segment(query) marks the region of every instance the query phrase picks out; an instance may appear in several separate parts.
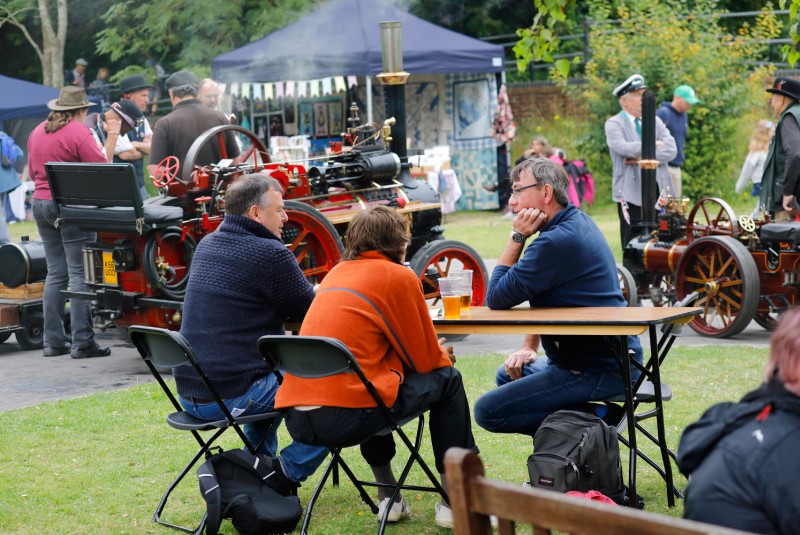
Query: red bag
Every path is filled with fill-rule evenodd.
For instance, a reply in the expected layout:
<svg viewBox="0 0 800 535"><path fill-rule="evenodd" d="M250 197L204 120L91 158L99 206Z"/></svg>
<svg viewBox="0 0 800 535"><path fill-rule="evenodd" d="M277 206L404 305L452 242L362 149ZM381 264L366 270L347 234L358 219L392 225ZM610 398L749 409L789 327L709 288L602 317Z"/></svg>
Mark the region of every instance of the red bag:
<svg viewBox="0 0 800 535"><path fill-rule="evenodd" d="M592 490L587 491L589 492L572 491L566 492L566 495L589 500L596 501L617 506L618 504L610 498L602 493L598 491Z"/></svg>

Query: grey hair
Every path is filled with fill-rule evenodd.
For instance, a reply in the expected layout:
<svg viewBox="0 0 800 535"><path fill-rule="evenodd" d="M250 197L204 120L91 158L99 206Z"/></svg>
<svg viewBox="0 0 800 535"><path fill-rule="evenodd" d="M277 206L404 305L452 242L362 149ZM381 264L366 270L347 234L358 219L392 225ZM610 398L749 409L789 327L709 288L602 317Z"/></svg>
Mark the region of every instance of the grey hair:
<svg viewBox="0 0 800 535"><path fill-rule="evenodd" d="M553 189L555 199L558 205L565 207L568 203L569 178L564 168L550 160L545 158L531 158L522 162L513 168L510 175L510 179L512 183L519 182L521 173L526 170L530 171L533 177L538 183L545 184L550 184Z"/></svg>
<svg viewBox="0 0 800 535"><path fill-rule="evenodd" d="M263 208L267 202L267 192L274 190L282 193L282 185L275 179L259 173L254 173L241 176L235 180L227 190L225 194L225 208L227 214L244 216L252 205L256 205Z"/></svg>
<svg viewBox="0 0 800 535"><path fill-rule="evenodd" d="M194 84L184 84L186 85L177 86L169 89L173 96L177 98L182 98L188 96L197 96L199 91L199 86Z"/></svg>

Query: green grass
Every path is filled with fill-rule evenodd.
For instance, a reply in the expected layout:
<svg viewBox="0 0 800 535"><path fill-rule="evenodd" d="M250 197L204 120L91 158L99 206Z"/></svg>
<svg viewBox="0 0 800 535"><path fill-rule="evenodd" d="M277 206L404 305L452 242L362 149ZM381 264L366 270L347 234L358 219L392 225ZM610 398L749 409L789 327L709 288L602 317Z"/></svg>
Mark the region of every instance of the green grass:
<svg viewBox="0 0 800 535"><path fill-rule="evenodd" d="M170 429L163 420L170 404L155 383L142 386L0 413L0 426L5 430L0 439L0 534L175 533L150 521L151 516L164 489L197 447L189 434ZM682 429L697 418L713 402L736 399L759 384L768 349L761 347L675 347L661 370L674 392L673 400L665 404L669 444L675 449ZM312 519L312 532L326 534L364 533L375 529L375 520L349 484L343 482L341 488L325 488ZM531 450L531 440L527 436L490 434L474 425L475 436L489 477L520 484L526 479L526 459ZM471 402L493 386L494 369L505 359L503 355L462 356L458 363ZM204 507L193 471L167 506L168 519L192 525L201 517ZM406 493L413 510L413 518L389 529L390 533L449 533L433 525L433 509L436 498L430 494ZM638 473L638 491L646 500L646 510L678 517L682 512L681 501L674 509L667 508L664 484L654 471L640 462ZM369 472L355 448L347 451L348 463L363 477ZM305 505L319 477L317 473L301 488L300 499ZM232 433L223 443L229 449L238 445ZM426 439L423 454L432 463L430 444ZM228 534L236 533L227 521L222 532ZM421 482L419 469L412 471L415 481ZM281 444L287 444L287 435L281 430ZM645 449L652 457L657 451L648 445ZM685 480L677 475L678 486L684 486Z"/></svg>

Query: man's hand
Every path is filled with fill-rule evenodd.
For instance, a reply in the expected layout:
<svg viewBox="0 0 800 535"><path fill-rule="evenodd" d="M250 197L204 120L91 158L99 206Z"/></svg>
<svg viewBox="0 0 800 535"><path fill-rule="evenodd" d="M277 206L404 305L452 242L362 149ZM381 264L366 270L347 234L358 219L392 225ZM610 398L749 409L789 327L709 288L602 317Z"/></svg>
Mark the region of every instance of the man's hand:
<svg viewBox="0 0 800 535"><path fill-rule="evenodd" d="M543 227L547 220L546 214L538 209L534 208L526 208L520 210L516 215L512 224L512 230L520 233L527 238L539 231L541 227Z"/></svg>
<svg viewBox="0 0 800 535"><path fill-rule="evenodd" d="M783 195L782 201L783 207L785 210L789 211L793 211L794 209L793 202L794 196L792 195Z"/></svg>
<svg viewBox="0 0 800 535"><path fill-rule="evenodd" d="M523 348L514 353L510 354L507 358L504 364L504 370L511 380L515 380L522 377L522 370L523 366L533 363L537 357L536 350L529 347L523 347Z"/></svg>
<svg viewBox="0 0 800 535"><path fill-rule="evenodd" d="M453 346L446 346L442 345L446 342L446 338L443 337L438 339L439 344L442 349L446 354L452 364L455 364L457 359L455 355Z"/></svg>

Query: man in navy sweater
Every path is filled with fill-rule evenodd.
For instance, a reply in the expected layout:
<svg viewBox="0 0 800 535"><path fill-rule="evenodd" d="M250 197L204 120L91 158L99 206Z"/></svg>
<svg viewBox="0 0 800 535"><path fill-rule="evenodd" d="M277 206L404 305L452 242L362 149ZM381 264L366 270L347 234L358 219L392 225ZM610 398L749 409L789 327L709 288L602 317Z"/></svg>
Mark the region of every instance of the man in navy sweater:
<svg viewBox="0 0 800 535"><path fill-rule="evenodd" d="M564 169L548 159L534 158L517 165L511 172L512 194L509 204L515 212L511 234L489 282L486 303L491 309L508 309L527 301L534 307L626 306L620 288L614 257L603 235L593 221L568 201L568 178ZM497 372L497 388L481 396L475 403L474 416L480 426L492 432L533 434L548 415L560 409L580 410L590 401L604 399L624 392L622 377L615 355L621 347L619 337L593 336L548 336L528 335L520 350L510 355ZM642 350L638 338L629 336L627 346L641 362ZM526 240L539 231L539 237L523 252ZM546 354L537 355L540 341ZM634 380L639 373L632 368Z"/></svg>
<svg viewBox="0 0 800 535"><path fill-rule="evenodd" d="M681 169L685 161L684 147L688 131L688 119L687 112L694 105L700 102L693 88L688 85L680 85L674 90L672 102L663 101L656 114L665 124L675 141L677 152L675 158L668 163L668 167L673 185L675 197L681 198L682 190L682 176Z"/></svg>
<svg viewBox="0 0 800 535"><path fill-rule="evenodd" d="M278 385L276 378L258 352L257 341L263 334L285 334L284 320L302 320L315 295L313 288L303 275L294 256L284 245L281 238L283 224L288 218L284 210L281 185L274 179L258 173L238 178L225 193L226 215L220 227L200 241L193 258L184 304L181 331L194 350L200 365L234 416L272 412ZM328 453L328 449L294 442L281 451L280 462L271 463L277 474L266 482L283 494L295 493L297 485L313 473ZM173 369L181 404L193 416L207 420L225 419L211 395L188 366ZM270 425L262 422L243 426L245 434L252 444L258 444ZM274 457L277 450L277 432L274 426L258 453Z"/></svg>

